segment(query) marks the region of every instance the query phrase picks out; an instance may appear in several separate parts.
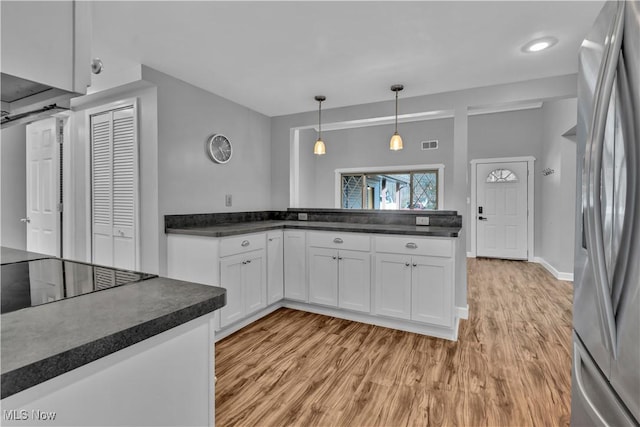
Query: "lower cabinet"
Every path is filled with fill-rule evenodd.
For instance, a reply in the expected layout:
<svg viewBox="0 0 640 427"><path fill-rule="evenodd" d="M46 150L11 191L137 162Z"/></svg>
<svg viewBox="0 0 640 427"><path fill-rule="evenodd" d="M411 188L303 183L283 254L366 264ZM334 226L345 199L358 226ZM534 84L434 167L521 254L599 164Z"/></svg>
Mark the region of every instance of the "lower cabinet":
<svg viewBox="0 0 640 427"><path fill-rule="evenodd" d="M454 321L454 302L453 259L427 256L390 254L382 253L376 255L375 308L376 314L402 319L416 321L440 326L451 327Z"/></svg>
<svg viewBox="0 0 640 427"><path fill-rule="evenodd" d="M299 301L308 302L306 266L306 235L305 231L289 230L285 230L283 235L284 241L284 298Z"/></svg>
<svg viewBox="0 0 640 427"><path fill-rule="evenodd" d="M365 252L310 247L308 251L309 269L309 302L363 312L370 312L370 254Z"/></svg>
<svg viewBox="0 0 640 427"><path fill-rule="evenodd" d="M266 291L266 267L264 249L220 258L220 285L227 290L227 304L220 311L220 327L225 327L265 307L267 298Z"/></svg>
<svg viewBox="0 0 640 427"><path fill-rule="evenodd" d="M267 233L267 304L270 305L284 298L284 253L283 232L279 230L273 231Z"/></svg>

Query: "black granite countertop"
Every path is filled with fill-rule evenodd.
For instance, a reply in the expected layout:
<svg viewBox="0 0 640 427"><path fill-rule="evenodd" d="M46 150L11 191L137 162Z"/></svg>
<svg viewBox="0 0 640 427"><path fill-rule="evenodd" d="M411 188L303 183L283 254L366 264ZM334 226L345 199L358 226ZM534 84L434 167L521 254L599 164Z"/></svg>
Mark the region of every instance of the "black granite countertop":
<svg viewBox="0 0 640 427"><path fill-rule="evenodd" d="M40 259L51 258L51 256L43 254L1 246L0 249L0 264L7 264L25 261L34 260Z"/></svg>
<svg viewBox="0 0 640 427"><path fill-rule="evenodd" d="M319 221L273 220L238 222L213 225L192 226L184 227L167 227L165 230L167 234L181 234L214 237L222 237L281 229L294 229L366 233L445 237L457 237L461 227L451 226L424 226L389 224L375 224Z"/></svg>
<svg viewBox="0 0 640 427"><path fill-rule="evenodd" d="M222 288L158 277L92 293L7 313L1 315L1 397L4 398L79 367L218 309L226 305L226 290Z"/></svg>

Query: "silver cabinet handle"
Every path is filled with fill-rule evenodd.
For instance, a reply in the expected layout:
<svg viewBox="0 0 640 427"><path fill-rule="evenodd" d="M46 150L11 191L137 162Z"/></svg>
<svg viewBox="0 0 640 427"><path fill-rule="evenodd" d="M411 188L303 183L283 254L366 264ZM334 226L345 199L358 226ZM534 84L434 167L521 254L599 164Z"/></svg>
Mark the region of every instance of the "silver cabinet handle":
<svg viewBox="0 0 640 427"><path fill-rule="evenodd" d="M405 265L407 267L409 267L411 264L408 262L406 262Z"/></svg>
<svg viewBox="0 0 640 427"><path fill-rule="evenodd" d="M24 223L30 223L31 221L29 217L25 217L27 218L21 218L20 221Z"/></svg>
<svg viewBox="0 0 640 427"><path fill-rule="evenodd" d="M405 245L405 246L410 249L416 249L418 247L416 243L410 242Z"/></svg>
<svg viewBox="0 0 640 427"><path fill-rule="evenodd" d="M332 259L335 260L338 258L336 256L332 256Z"/></svg>
<svg viewBox="0 0 640 427"><path fill-rule="evenodd" d="M247 264L251 263L251 260L247 260L246 262Z"/></svg>
<svg viewBox="0 0 640 427"><path fill-rule="evenodd" d="M250 245L250 242L247 240L243 240L241 244L242 247L246 247Z"/></svg>
<svg viewBox="0 0 640 427"><path fill-rule="evenodd" d="M417 267L417 263L413 263L412 265L413 267Z"/></svg>
<svg viewBox="0 0 640 427"><path fill-rule="evenodd" d="M273 241L274 239L273 238L269 238L268 241Z"/></svg>
<svg viewBox="0 0 640 427"><path fill-rule="evenodd" d="M339 244L343 243L343 239L338 237L336 238L334 238L333 242L337 244Z"/></svg>
<svg viewBox="0 0 640 427"><path fill-rule="evenodd" d="M338 260L342 260L344 258L339 256L338 255Z"/></svg>

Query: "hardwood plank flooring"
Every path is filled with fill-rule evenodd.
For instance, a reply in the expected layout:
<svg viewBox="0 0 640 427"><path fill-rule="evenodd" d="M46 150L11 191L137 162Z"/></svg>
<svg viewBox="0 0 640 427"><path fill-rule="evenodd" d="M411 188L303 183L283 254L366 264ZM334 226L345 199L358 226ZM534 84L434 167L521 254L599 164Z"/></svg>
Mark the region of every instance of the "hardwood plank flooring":
<svg viewBox="0 0 640 427"><path fill-rule="evenodd" d="M470 317L460 325L459 340L455 342L288 309L281 309L230 336L216 344L216 424L221 427L232 426L567 426L570 420L572 283L558 281L538 264L506 260L468 259L468 294Z"/></svg>

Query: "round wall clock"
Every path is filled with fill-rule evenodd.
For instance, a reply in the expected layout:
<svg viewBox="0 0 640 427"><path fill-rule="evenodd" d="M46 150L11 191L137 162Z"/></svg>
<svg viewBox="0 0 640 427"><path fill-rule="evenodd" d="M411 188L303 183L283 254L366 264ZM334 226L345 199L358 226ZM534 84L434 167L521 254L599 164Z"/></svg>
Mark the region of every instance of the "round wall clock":
<svg viewBox="0 0 640 427"><path fill-rule="evenodd" d="M211 159L215 162L221 164L227 163L230 159L232 155L232 147L231 143L227 137L221 134L215 134L208 138L207 143L207 151Z"/></svg>

